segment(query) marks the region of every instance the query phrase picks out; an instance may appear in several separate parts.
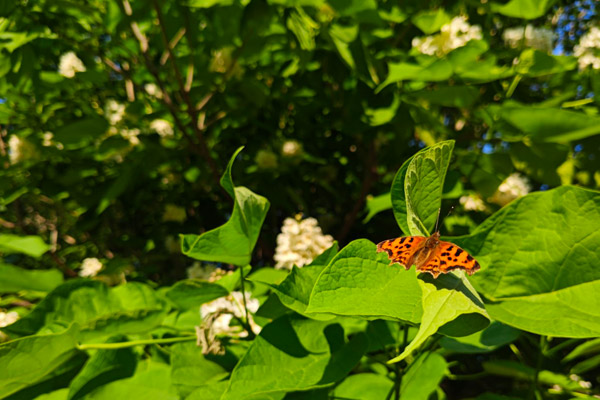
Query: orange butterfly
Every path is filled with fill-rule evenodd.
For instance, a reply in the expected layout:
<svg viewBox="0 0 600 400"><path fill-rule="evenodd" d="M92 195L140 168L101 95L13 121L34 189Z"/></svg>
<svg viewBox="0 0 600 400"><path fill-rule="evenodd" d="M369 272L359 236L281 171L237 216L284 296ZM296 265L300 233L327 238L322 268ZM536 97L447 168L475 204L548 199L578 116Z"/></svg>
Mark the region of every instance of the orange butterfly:
<svg viewBox="0 0 600 400"><path fill-rule="evenodd" d="M465 251L453 243L439 240L440 235L438 230L429 237L414 236L401 237L380 242L377 246L377 252L386 251L392 264L397 263L402 265L408 270L415 263L417 272L427 272L433 275L434 279L438 277L440 273L447 273L456 269L465 270L470 276L480 269L479 263L470 255Z"/></svg>

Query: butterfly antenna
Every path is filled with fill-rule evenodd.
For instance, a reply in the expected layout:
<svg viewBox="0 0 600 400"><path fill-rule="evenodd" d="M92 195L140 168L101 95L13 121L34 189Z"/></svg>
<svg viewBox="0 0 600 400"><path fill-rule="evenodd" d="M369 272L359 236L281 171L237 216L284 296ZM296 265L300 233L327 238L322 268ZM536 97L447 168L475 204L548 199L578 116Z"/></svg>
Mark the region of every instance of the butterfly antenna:
<svg viewBox="0 0 600 400"><path fill-rule="evenodd" d="M441 206L438 211L438 215L437 216L435 228L434 232L438 232L439 223L441 210Z"/></svg>
<svg viewBox="0 0 600 400"><path fill-rule="evenodd" d="M436 233L438 230L440 220L441 206L439 210L438 209L438 214L436 222L435 231ZM450 210L448 212L444 218L444 219L449 216L452 212L454 210L455 206L451 206Z"/></svg>

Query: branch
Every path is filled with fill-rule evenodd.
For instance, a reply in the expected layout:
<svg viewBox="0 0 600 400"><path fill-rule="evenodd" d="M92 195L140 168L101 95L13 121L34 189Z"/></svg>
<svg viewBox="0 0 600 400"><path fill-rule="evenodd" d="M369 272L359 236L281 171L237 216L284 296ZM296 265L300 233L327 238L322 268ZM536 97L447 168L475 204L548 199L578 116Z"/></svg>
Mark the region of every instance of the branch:
<svg viewBox="0 0 600 400"><path fill-rule="evenodd" d="M198 127L198 115L190 97L189 92L186 88L191 88L191 84L187 86L184 82L181 72L178 67L171 43L168 38L165 27L164 20L158 0L153 0L153 4L157 15L162 38L170 59L180 91L182 97L187 106L187 112L191 119L192 128L199 141L200 148L206 161L207 162L215 180L220 183L220 175L216 163L212 157L203 133Z"/></svg>
<svg viewBox="0 0 600 400"><path fill-rule="evenodd" d="M132 10L128 0L122 0L122 10L129 20L129 24L131 32L137 40L146 66L154 78L162 92L163 101L172 115L177 128L181 131L193 151L200 155L207 163L214 179L220 188L220 175L216 164L209 151L203 136L199 136L200 140L200 146L195 142L189 134L184 124L178 115L178 110L166 88L165 82L161 79L157 69L154 65L150 56L149 51L148 40L141 31L138 25L132 18ZM167 39L166 44L167 50L169 51L171 60L174 64L178 81L181 83L180 87L183 87L180 74L176 66L171 48ZM163 35L163 39L166 38L162 18L162 14L156 2L154 2L159 18L159 22ZM197 131L196 122L193 117L193 113L191 113L192 121L192 130ZM184 90L185 95L183 99L187 98L186 103L190 100L187 94ZM188 114L190 114L190 109L188 103Z"/></svg>

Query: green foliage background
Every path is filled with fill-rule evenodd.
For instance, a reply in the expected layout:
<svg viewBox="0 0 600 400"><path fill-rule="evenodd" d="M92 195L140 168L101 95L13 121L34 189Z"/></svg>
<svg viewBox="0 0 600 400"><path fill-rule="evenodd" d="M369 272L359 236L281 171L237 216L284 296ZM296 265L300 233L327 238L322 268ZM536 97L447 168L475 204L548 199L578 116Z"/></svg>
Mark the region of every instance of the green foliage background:
<svg viewBox="0 0 600 400"><path fill-rule="evenodd" d="M294 0L78 1L23 0L0 3L0 254L0 313L18 312L19 320L0 329L0 399L391 399L432 399L593 398L600 383L600 119L596 93L600 80L597 69L580 69L572 48L596 20L594 2L513 0L472 2ZM389 263L386 253L377 253L374 243L399 235L431 235L440 207L444 216L452 205L457 207L442 223L441 233L476 257L483 269L469 278L459 271L434 279ZM307 265L290 271L273 269L276 239L284 219L298 214L317 218L321 227L338 242ZM208 351L201 337L209 323L199 307L236 291L249 291L261 304L251 317L247 310L233 322L247 334L207 338L222 351ZM439 56L421 54L412 45L414 38L435 34L458 14L482 28L482 38ZM502 41L503 30L528 24L551 29L560 36L553 54L524 45L512 49ZM516 172L529 181L533 192L506 204L494 200L503 181ZM233 272L216 281L185 278L194 259ZM60 73L61 56L73 51L85 67L69 77ZM84 258L99 258L105 267L94 279L77 277ZM473 210L458 199L479 198L485 209ZM156 119L172 127L173 133L158 132Z"/></svg>

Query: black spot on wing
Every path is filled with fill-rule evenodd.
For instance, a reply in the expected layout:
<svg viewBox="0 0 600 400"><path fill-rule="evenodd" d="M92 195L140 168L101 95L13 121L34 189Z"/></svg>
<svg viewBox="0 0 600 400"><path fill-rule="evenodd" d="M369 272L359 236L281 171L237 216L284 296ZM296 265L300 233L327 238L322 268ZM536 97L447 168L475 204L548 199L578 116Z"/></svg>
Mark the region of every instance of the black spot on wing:
<svg viewBox="0 0 600 400"><path fill-rule="evenodd" d="M460 255L463 251L462 249L458 248L457 247L455 254L456 257L460 256Z"/></svg>

